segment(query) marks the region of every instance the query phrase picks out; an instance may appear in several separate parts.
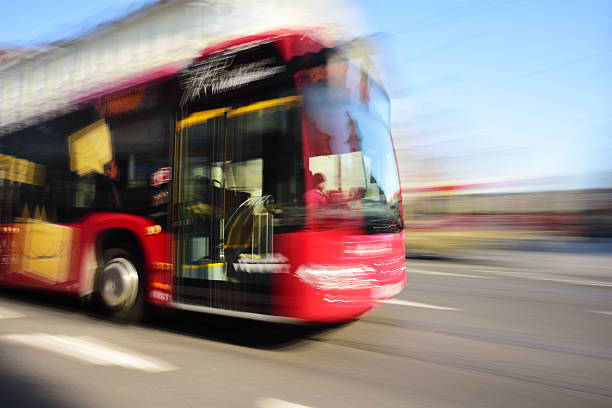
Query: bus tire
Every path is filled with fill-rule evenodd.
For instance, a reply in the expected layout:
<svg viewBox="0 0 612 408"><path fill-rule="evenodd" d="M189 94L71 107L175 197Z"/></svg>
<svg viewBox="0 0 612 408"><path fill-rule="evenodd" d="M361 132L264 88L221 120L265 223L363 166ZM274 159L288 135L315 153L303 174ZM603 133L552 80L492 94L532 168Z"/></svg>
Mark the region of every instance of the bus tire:
<svg viewBox="0 0 612 408"><path fill-rule="evenodd" d="M106 249L103 254L104 263L100 269L97 278L97 289L96 298L102 312L115 320L127 322L141 321L144 313L146 298L145 288L146 288L142 264L136 255L139 251L123 249L128 247Z"/></svg>

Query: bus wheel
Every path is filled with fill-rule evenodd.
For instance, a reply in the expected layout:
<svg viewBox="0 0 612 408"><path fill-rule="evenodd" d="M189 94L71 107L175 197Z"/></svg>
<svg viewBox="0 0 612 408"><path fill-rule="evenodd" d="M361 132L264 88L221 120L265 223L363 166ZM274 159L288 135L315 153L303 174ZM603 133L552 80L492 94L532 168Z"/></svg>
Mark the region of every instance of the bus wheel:
<svg viewBox="0 0 612 408"><path fill-rule="evenodd" d="M144 282L139 264L131 253L121 248L114 248L104 251L104 267L100 270L98 278L99 298L105 312L115 319L123 321L135 321L141 319L144 309L145 298L144 289L145 287Z"/></svg>

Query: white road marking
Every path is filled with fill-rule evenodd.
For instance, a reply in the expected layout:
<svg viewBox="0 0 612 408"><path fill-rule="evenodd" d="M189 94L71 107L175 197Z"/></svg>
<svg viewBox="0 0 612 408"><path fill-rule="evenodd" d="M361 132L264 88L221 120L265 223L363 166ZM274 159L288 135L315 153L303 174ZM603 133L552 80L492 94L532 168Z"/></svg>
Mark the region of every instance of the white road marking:
<svg viewBox="0 0 612 408"><path fill-rule="evenodd" d="M590 286L612 287L612 282L608 281L593 280L579 279L571 277L561 276L553 276L542 273L534 272L510 271L497 271L488 269L478 270L479 272L501 276L544 281ZM451 276L460 277L486 279L496 279L496 277L446 272L442 272L418 269L407 268L407 274L411 273L429 275Z"/></svg>
<svg viewBox="0 0 612 408"><path fill-rule="evenodd" d="M129 350L122 349L115 345L105 344L96 339L84 337L74 337L62 335L52 335L41 333L36 334L14 334L1 336L4 339L10 341L28 345L50 351L70 356L87 362L92 364L108 366L115 365L130 369L135 369L147 372L159 372L170 371L178 368L157 359L139 354Z"/></svg>
<svg viewBox="0 0 612 408"><path fill-rule="evenodd" d="M25 315L21 313L14 311L1 307L0 308L0 320L3 319L18 318L25 317Z"/></svg>
<svg viewBox="0 0 612 408"><path fill-rule="evenodd" d="M407 273L412 273L428 275L452 276L457 277L478 278L483 279L495 279L495 277L487 276L475 275L463 274L459 273L443 272L433 271L418 269L407 268Z"/></svg>
<svg viewBox="0 0 612 408"><path fill-rule="evenodd" d="M397 299L389 299L387 300L383 300L382 303L397 305L407 306L412 307L425 308L438 310L457 311L461 311L461 309L447 307L434 305L429 304L425 303L406 301Z"/></svg>
<svg viewBox="0 0 612 408"><path fill-rule="evenodd" d="M594 310L589 310L589 312L600 314L607 315L611 315L612 317L612 311L608 311Z"/></svg>
<svg viewBox="0 0 612 408"><path fill-rule="evenodd" d="M279 399L273 398L261 398L256 402L256 407L261 408L311 408L305 405L294 403Z"/></svg>
<svg viewBox="0 0 612 408"><path fill-rule="evenodd" d="M577 279L572 277L560 276L552 276L547 274L534 272L508 271L501 271L487 270L483 273L497 274L495 275L512 277L524 279L536 280L579 285L592 286L612 287L612 282L608 281Z"/></svg>

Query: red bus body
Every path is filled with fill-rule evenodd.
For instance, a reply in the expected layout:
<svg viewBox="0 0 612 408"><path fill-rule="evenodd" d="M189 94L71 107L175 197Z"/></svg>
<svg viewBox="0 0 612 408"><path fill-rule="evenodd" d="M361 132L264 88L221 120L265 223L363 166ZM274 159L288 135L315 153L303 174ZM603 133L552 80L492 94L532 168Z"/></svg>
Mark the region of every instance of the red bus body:
<svg viewBox="0 0 612 408"><path fill-rule="evenodd" d="M28 245L42 245L28 242L28 234L34 234L37 222L26 223L14 221L0 225L0 284L12 286L23 286L84 296L96 291L97 276L100 266L99 238L110 231L132 237L140 248L146 277L146 300L154 305L249 317L275 317L317 322L337 322L355 319L382 300L392 297L401 291L405 284L405 262L404 235L401 228L392 232L368 233L357 223L339 223L333 227L310 226L308 220L298 230L273 234L274 256L283 255L283 273L274 273L270 281L271 308L265 313L251 312L247 309L234 310L221 307L190 305L180 301L177 292L177 250L183 243L171 224L162 229L155 220L145 216L117 211L92 211L71 222L56 222L69 244L63 251L63 270L57 269L59 275L51 279L38 274L27 273L28 268L52 270L40 260L27 259ZM235 39L206 48L194 62L206 61L209 57L265 43L275 47L286 63L299 56L318 53L329 47L307 32L284 30ZM176 65L152 72L119 85L78 99L74 103L80 106L92 106L112 98L177 76L183 67ZM269 266L265 260L250 258L250 262L263 262L262 268ZM38 256L45 257L45 248L35 248ZM181 177L175 171L172 177Z"/></svg>

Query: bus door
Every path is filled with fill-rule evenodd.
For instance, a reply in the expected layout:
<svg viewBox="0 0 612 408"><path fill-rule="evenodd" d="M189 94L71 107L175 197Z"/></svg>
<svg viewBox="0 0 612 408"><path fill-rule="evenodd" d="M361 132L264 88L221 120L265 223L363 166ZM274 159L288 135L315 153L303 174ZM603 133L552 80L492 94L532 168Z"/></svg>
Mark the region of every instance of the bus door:
<svg viewBox="0 0 612 408"><path fill-rule="evenodd" d="M263 313L271 313L271 289L269 274L258 274L253 260L265 258L265 254L272 249L272 218L267 209L270 205L271 197L262 195L263 175L263 159L261 155L261 138L252 138L244 132L244 110L225 108L220 108L193 113L179 123L175 149L175 164L174 210L176 275L176 302L216 308Z"/></svg>

